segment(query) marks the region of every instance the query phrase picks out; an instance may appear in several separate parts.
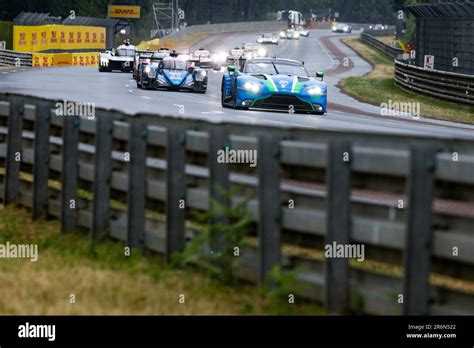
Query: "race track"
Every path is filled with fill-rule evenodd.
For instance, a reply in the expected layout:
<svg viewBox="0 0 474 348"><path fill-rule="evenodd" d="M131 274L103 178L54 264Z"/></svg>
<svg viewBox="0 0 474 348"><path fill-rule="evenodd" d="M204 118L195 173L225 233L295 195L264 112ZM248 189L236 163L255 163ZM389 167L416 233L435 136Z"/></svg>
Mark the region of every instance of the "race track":
<svg viewBox="0 0 474 348"><path fill-rule="evenodd" d="M313 30L310 37L297 40L282 40L278 46L267 46L271 56L303 60L313 76L316 71L325 71L327 75L329 105L327 114L323 116L254 111L241 111L221 108L220 93L222 73L210 71L208 93L203 95L182 92L148 91L138 89L130 74L120 73L99 73L96 68L73 67L65 67L34 69L19 69L0 72L0 92L10 92L56 99L89 103L95 103L96 107L114 108L132 114L142 112L157 113L179 117L206 119L216 122L237 122L251 125L256 124L276 125L290 127L320 128L350 132L363 131L384 132L397 134L424 134L457 137L474 138L474 126L423 119L414 120L410 115L388 117L380 115L380 108L361 103L340 92L336 85L343 77L364 75L371 70L370 65L359 57L356 53L340 42L339 37L326 30ZM247 42L255 42L257 33L214 34L191 48L195 49L204 46L210 50L225 51ZM343 60L347 56L349 64L343 65Z"/></svg>

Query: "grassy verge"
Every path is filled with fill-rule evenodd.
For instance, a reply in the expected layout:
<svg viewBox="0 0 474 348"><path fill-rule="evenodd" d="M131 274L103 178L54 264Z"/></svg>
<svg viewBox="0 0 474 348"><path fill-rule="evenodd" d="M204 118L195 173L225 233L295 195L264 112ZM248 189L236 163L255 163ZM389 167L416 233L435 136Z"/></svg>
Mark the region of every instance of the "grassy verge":
<svg viewBox="0 0 474 348"><path fill-rule="evenodd" d="M386 44L390 45L395 39L395 37L393 36L381 36L376 38L379 39L377 40L384 42Z"/></svg>
<svg viewBox="0 0 474 348"><path fill-rule="evenodd" d="M37 262L32 262L28 259L0 259L0 314L51 315L206 315L219 314L223 315L244 314L253 315L276 314L323 314L322 308L310 303L302 303L292 304L263 297L260 291L253 286L240 285L234 288L217 283L194 269L181 270L171 269L163 265L160 257L150 254L143 256L133 253L128 257L124 257L124 243L106 242L93 245L87 236L82 234L64 235L59 233L59 224L55 221L43 221L31 222L28 211L9 207L0 209L0 245L8 242L18 244L38 244L39 257ZM185 304L179 303L179 294L185 294ZM75 297L75 303L70 303L72 293Z"/></svg>
<svg viewBox="0 0 474 348"><path fill-rule="evenodd" d="M345 79L340 82L340 86L344 92L363 102L379 106L383 103L389 103L389 99L394 103L420 103L420 108L421 116L429 118L472 124L474 124L474 108L440 100L433 98L404 91L395 84L393 79L394 71L393 60L385 55L365 44L358 38L351 37L342 40L375 68L367 75L360 77L350 77Z"/></svg>

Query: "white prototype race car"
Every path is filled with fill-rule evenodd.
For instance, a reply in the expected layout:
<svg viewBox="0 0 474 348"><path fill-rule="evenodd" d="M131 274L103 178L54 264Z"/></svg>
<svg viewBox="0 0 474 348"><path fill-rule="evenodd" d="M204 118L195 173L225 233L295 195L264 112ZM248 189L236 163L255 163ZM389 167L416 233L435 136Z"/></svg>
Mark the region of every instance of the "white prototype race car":
<svg viewBox="0 0 474 348"><path fill-rule="evenodd" d="M134 66L136 51L136 47L132 45L122 45L115 49L99 54L99 71L102 72L120 71L125 72L132 72Z"/></svg>
<svg viewBox="0 0 474 348"><path fill-rule="evenodd" d="M262 44L274 44L278 45L279 43L279 39L278 35L270 33L265 33L262 35L258 35L257 38L257 43Z"/></svg>
<svg viewBox="0 0 474 348"><path fill-rule="evenodd" d="M189 60L190 62L194 63L194 66L207 69L221 70L222 64L225 59L222 54L218 53L212 53L204 48L200 48L191 54Z"/></svg>
<svg viewBox="0 0 474 348"><path fill-rule="evenodd" d="M288 30L280 32L280 38L282 39L295 40L299 40L301 35L299 31L292 29L288 29Z"/></svg>
<svg viewBox="0 0 474 348"><path fill-rule="evenodd" d="M257 45L259 44L253 43L247 43L243 45L244 54L244 58L247 59L262 58L267 56L268 50L264 47Z"/></svg>

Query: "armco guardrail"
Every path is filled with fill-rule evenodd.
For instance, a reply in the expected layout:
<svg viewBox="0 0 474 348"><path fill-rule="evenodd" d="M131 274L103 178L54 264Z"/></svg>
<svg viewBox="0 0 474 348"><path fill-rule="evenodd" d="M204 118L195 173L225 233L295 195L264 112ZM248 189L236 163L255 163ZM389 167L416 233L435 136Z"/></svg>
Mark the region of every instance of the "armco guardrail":
<svg viewBox="0 0 474 348"><path fill-rule="evenodd" d="M176 40L188 35L191 34L208 33L206 34L221 33L232 32L255 31L268 31L286 29L288 25L286 21L260 21L256 22L240 22L232 23L210 24L199 25L189 26L183 29L178 32L173 33L165 37L167 39L171 39Z"/></svg>
<svg viewBox="0 0 474 348"><path fill-rule="evenodd" d="M455 102L458 102L470 105L474 105L474 75L459 74L430 69L426 69L416 66L407 64L397 60L395 63L395 82L401 87L407 90L420 93L434 97Z"/></svg>
<svg viewBox="0 0 474 348"><path fill-rule="evenodd" d="M395 58L404 53L403 50L399 49L400 48L395 48L380 41L373 36L366 33L362 33L361 35L361 39L368 44L373 47L385 54Z"/></svg>
<svg viewBox="0 0 474 348"><path fill-rule="evenodd" d="M32 65L32 54L30 53L25 53L17 52L9 50L0 50L0 66L2 65L13 66L26 66L31 67Z"/></svg>
<svg viewBox="0 0 474 348"><path fill-rule="evenodd" d="M396 30L395 26L392 26L387 29L383 30L373 30L369 28L365 27L364 29L364 33L374 37L385 36L395 36L396 32Z"/></svg>
<svg viewBox="0 0 474 348"><path fill-rule="evenodd" d="M241 255L240 275L247 280L261 283L274 265L296 270L298 283L294 290L294 295L324 303L332 312L349 310L374 314L473 314L474 224L474 141L441 137L383 134L364 132L341 133L322 129L292 129L234 124L218 124L197 120L142 114L132 116L116 111L96 109L94 119L55 115L56 102L13 94L0 95L0 173L3 178L0 189L5 204L18 203L30 208L35 218L47 215L60 218L63 232L72 232L78 227L90 230L93 237L99 240L107 236L124 241L130 246L139 250L146 248L167 255L183 249L187 240L199 232L185 229L185 222L195 216L178 206L184 202L187 209L208 210L210 197L226 205L216 186L242 185L247 194L256 194L247 207L257 226L251 235L257 237L258 243L250 242ZM218 150L257 150L257 167L218 163ZM323 246L365 246L365 262L324 256ZM76 194L79 187L94 194L82 196ZM242 201L243 197L237 194L231 198L233 205ZM48 188L48 179L62 182ZM110 199L123 203L110 205Z"/></svg>

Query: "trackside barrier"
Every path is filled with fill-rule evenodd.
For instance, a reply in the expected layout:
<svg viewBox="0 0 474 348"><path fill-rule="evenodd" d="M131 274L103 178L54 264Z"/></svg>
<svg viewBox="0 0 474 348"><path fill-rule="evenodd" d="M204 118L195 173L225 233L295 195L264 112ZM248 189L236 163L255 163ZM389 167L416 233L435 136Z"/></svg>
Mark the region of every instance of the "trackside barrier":
<svg viewBox="0 0 474 348"><path fill-rule="evenodd" d="M96 109L94 118L55 115L56 101L11 94L0 94L0 193L4 204L19 204L31 209L35 218L49 216L58 218L65 233L86 228L97 241L106 238L122 240L137 250L147 249L168 256L173 252L183 250L188 240L200 232L186 226L194 215L178 206L183 199L187 209L208 210L210 196L224 203L224 199L214 188L240 184L246 191L230 198L229 204L237 204L249 194L253 197L247 207L256 225L246 248L241 251L240 277L260 284L275 265L296 273L297 280L292 294L324 304L332 312L351 312L375 314L474 314L474 208L474 141L469 139L362 132L343 133L324 129L305 129L209 123L205 121L147 114L129 115L116 111ZM257 169L243 164L217 163L217 149L257 151ZM339 246L365 247L364 252L337 257ZM78 188L93 193L85 196L78 193ZM48 187L48 179L62 183ZM123 204L111 204L110 199Z"/></svg>
<svg viewBox="0 0 474 348"><path fill-rule="evenodd" d="M401 87L409 91L416 92L442 99L454 102L458 102L469 105L474 105L474 75L460 74L424 68L412 65L396 60L395 63L395 82Z"/></svg>
<svg viewBox="0 0 474 348"><path fill-rule="evenodd" d="M31 67L32 65L32 54L30 53L25 53L17 52L9 50L0 50L0 66L4 65L5 66L22 66Z"/></svg>
<svg viewBox="0 0 474 348"><path fill-rule="evenodd" d="M33 67L42 67L65 66L91 66L98 67L99 52L84 52L82 53L59 53L51 54L33 53Z"/></svg>
<svg viewBox="0 0 474 348"><path fill-rule="evenodd" d="M205 34L238 32L253 31L260 31L265 32L285 29L289 26L286 21L259 21L255 22L241 22L231 23L207 24L190 26L166 36L165 38L177 41L188 35L193 34L205 33Z"/></svg>
<svg viewBox="0 0 474 348"><path fill-rule="evenodd" d="M400 49L394 48L378 40L374 37L364 33L361 36L362 40L383 53L397 59L395 61L395 73L394 78L397 85L408 91L424 94L432 97L449 101L462 103L468 105L474 105L474 75L460 74L456 73L424 68L409 64L401 59L399 59L403 51Z"/></svg>
<svg viewBox="0 0 474 348"><path fill-rule="evenodd" d="M366 33L362 33L361 36L362 41L363 41L385 54L393 58L396 58L404 53L405 52L401 49L393 47L382 42L373 36Z"/></svg>

